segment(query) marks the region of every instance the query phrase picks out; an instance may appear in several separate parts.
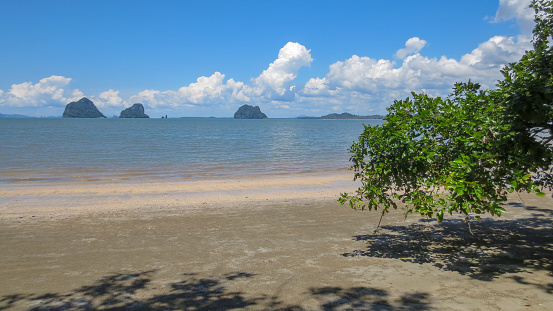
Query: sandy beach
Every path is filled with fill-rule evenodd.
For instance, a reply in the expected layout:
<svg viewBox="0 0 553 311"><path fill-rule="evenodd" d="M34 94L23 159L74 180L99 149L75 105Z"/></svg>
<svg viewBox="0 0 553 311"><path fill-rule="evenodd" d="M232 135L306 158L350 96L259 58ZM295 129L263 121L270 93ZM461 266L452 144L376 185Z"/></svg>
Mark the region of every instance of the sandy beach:
<svg viewBox="0 0 553 311"><path fill-rule="evenodd" d="M236 309L271 310L551 310L553 304L553 198L525 194L513 196L506 207L508 213L500 218L485 218L471 224L473 236L462 219L453 216L440 224L412 215L405 219L401 211L385 215L379 233L374 233L380 214L356 211L337 203L338 193L356 189L350 172L328 172L328 174L296 174L266 177L223 179L199 182L174 180L159 181L4 184L0 189L0 310L68 310L81 309L104 310L221 310Z"/></svg>

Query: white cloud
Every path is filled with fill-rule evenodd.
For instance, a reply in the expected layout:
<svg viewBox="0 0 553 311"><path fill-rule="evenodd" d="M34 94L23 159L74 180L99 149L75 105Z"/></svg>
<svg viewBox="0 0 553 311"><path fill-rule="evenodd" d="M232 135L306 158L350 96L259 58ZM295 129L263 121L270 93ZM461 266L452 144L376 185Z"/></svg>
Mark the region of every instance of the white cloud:
<svg viewBox="0 0 553 311"><path fill-rule="evenodd" d="M515 18L521 30L521 36L528 38L531 38L532 32L534 25L534 10L529 7L531 0L500 0L498 9L495 16L491 21L491 22L495 23L507 21Z"/></svg>
<svg viewBox="0 0 553 311"><path fill-rule="evenodd" d="M68 99L68 102L78 101L80 99L84 97L84 93L81 91L77 89L76 89L72 91L71 94L72 97Z"/></svg>
<svg viewBox="0 0 553 311"><path fill-rule="evenodd" d="M142 102L153 108L194 109L201 109L218 105L222 105L230 110L230 104L249 102L253 100L265 102L269 101L294 100L295 88L289 84L295 79L300 68L307 66L313 61L310 54L310 50L298 43L289 42L279 51L278 58L256 78L252 80L252 87L242 82L231 79L225 80L225 74L217 72L208 77L204 76L198 78L195 82L175 90L160 91L156 90L146 90L130 97L130 102Z"/></svg>
<svg viewBox="0 0 553 311"><path fill-rule="evenodd" d="M179 96L186 102L189 102L195 104L200 104L206 102L219 102L227 100L234 101L238 100L247 101L248 97L244 93L244 84L240 82L236 82L232 79L229 79L225 84L224 79L225 75L218 72L216 72L209 77L202 77L198 78L196 83L192 83L188 86L181 87L178 91Z"/></svg>
<svg viewBox="0 0 553 311"><path fill-rule="evenodd" d="M396 56L401 59L403 59L407 56L411 54L418 53L426 44L428 42L417 37L413 37L413 38L408 39L406 43L405 44L406 48L400 49L396 52Z"/></svg>
<svg viewBox="0 0 553 311"><path fill-rule="evenodd" d="M309 96L325 94L326 95L330 95L329 90L328 83L326 79L327 78L311 78L305 85L303 91L302 90L303 95Z"/></svg>
<svg viewBox="0 0 553 311"><path fill-rule="evenodd" d="M7 92L2 91L0 94L0 106L27 107L59 106L66 104L68 99L65 95L71 92L66 88L72 79L54 75L50 77L41 79L38 83L26 82L12 85L11 89Z"/></svg>
<svg viewBox="0 0 553 311"><path fill-rule="evenodd" d="M466 54L461 58L461 62L479 69L494 68L499 68L507 64L518 60L524 54L525 50L531 49L531 45L529 41L521 41L515 42L512 37L496 36L485 42L480 44L477 49L473 50L470 54Z"/></svg>
<svg viewBox="0 0 553 311"><path fill-rule="evenodd" d="M367 57L362 57L355 55L344 61L339 61L330 65L328 74L323 78L312 78L306 83L302 93L307 96L322 95L330 95L329 90L336 90L342 93L350 91L369 94L376 94L394 90L409 94L409 92L425 90L429 91L438 90L444 95L448 93L455 82L465 82L471 79L480 83L487 87L493 87L500 76L500 69L505 65L511 62L517 61L528 47L526 43L516 42L512 38L496 36L481 44L470 53L463 56L459 61L445 56L438 59L426 57L418 53L405 57L399 67L391 60L382 59L378 60ZM411 38L406 43L406 49L399 50L397 55L402 57L421 49L427 42L418 38Z"/></svg>
<svg viewBox="0 0 553 311"><path fill-rule="evenodd" d="M161 94L162 92L154 90L144 90L135 95L131 96L130 101L134 103L137 102L144 103L148 103L148 105L152 107L163 106L168 106L168 104L161 100Z"/></svg>
<svg viewBox="0 0 553 311"><path fill-rule="evenodd" d="M129 98L133 102L139 102L148 104L151 108L190 108L202 106L210 106L218 104L225 104L237 102L247 102L251 99L247 96L248 88L244 83L235 81L231 79L224 81L225 75L219 72L216 72L208 77L203 76L198 78L196 82L180 88L176 91L170 90L166 91L148 90L143 91Z"/></svg>
<svg viewBox="0 0 553 311"><path fill-rule="evenodd" d="M298 72L302 67L309 66L313 60L308 49L299 43L289 42L279 51L278 57L267 69L263 71L261 75L254 79L253 93L257 96L275 100L290 100L294 99L294 95L292 91L293 87L290 86L290 82L294 80L297 76Z"/></svg>
<svg viewBox="0 0 553 311"><path fill-rule="evenodd" d="M38 111L44 108L50 108L55 107L60 110L60 115L63 110L63 107L70 102L77 101L85 96L83 92L78 89L71 89L69 85L72 79L66 77L54 75L50 77L41 79L38 83L26 82L12 85L11 89L7 92L0 90L0 107L9 107L30 108L34 110L29 110L29 115L35 115L34 111ZM90 98L98 108L120 108L125 107L126 103L119 95L119 91L115 91L111 89Z"/></svg>
<svg viewBox="0 0 553 311"><path fill-rule="evenodd" d="M193 105L186 104L184 99L180 98L179 93L171 90L167 91L149 90L144 90L135 95L130 97L130 101L134 103L144 103L153 108L180 108L189 106L191 107Z"/></svg>
<svg viewBox="0 0 553 311"><path fill-rule="evenodd" d="M119 95L119 91L115 91L111 89L110 90L100 93L96 99L96 97L92 98L91 99L98 108L123 108L127 106L128 105Z"/></svg>
<svg viewBox="0 0 553 311"><path fill-rule="evenodd" d="M385 85L392 84L388 87L396 87L399 83L399 70L394 68L394 63L388 60L376 60L369 57L361 57L355 55L343 62L339 61L329 66L329 72L325 78L331 89L339 88L358 91L373 92Z"/></svg>
<svg viewBox="0 0 553 311"><path fill-rule="evenodd" d="M525 51L531 47L529 41L501 36L496 36L480 44L477 48L463 56L458 60L444 56L437 58L429 58L418 53L427 42L416 37L409 39L406 43L406 48L399 50L396 56L404 57L399 64L387 59L376 59L354 55L345 61L339 61L329 66L329 72L324 78L311 78L298 93L302 96L302 105L313 104L320 110L325 101L331 99L341 104L326 102L326 110L338 108L370 113L371 109L383 114L385 107L391 104L394 99L400 99L409 96L411 91L422 92L436 96L444 96L450 93L454 83L472 81L480 83L486 88L493 88L501 76L500 69L508 63L518 61ZM408 56L411 52L416 54Z"/></svg>

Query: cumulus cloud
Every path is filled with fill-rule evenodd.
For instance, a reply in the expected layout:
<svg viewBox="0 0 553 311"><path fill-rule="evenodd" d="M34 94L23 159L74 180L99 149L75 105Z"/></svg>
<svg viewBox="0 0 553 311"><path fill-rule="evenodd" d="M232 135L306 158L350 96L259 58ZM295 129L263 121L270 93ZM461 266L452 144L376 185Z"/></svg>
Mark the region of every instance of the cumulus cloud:
<svg viewBox="0 0 553 311"><path fill-rule="evenodd" d="M406 43L405 44L405 48L400 49L396 52L396 56L401 59L403 59L407 56L411 54L418 53L426 44L428 42L417 37L413 37L413 38L408 39Z"/></svg>
<svg viewBox="0 0 553 311"><path fill-rule="evenodd" d="M309 96L316 95L322 95L320 94L330 95L330 91L328 85L327 79L325 78L321 78L323 79L316 77L318 78L313 78L308 81L305 85L303 91L303 95Z"/></svg>
<svg viewBox="0 0 553 311"><path fill-rule="evenodd" d="M521 36L531 38L532 30L534 26L534 10L529 7L531 0L500 0L498 9L495 15L490 22L495 23L507 21L512 19L516 19L521 31Z"/></svg>
<svg viewBox="0 0 553 311"><path fill-rule="evenodd" d="M363 106L369 106L382 112L385 106L389 105L395 99L408 97L411 91L422 92L436 96L443 96L449 94L454 83L459 82L465 82L470 79L481 84L487 88L492 88L501 77L500 69L508 63L517 61L530 46L527 41L518 41L511 37L495 36L463 56L458 60L444 56L437 58L429 58L418 53L427 42L416 37L410 39L405 43L406 48L398 50L396 56L403 58L398 65L393 61L385 59L379 60L364 56L355 55L344 61L339 61L329 66L329 73L323 78L311 78L299 93L304 97L313 99L318 98L317 102L323 102L325 98L331 98L340 102L347 103L353 111L358 110ZM345 104L335 104L331 107L345 107Z"/></svg>
<svg viewBox="0 0 553 311"><path fill-rule="evenodd" d="M257 96L275 100L284 100L288 101L294 99L293 88L290 84L297 76L298 72L302 67L309 66L313 60L309 50L304 46L298 43L292 42L288 42L279 52L278 57L267 69L263 71L261 75L254 79L253 93Z"/></svg>
<svg viewBox="0 0 553 311"><path fill-rule="evenodd" d="M50 77L41 79L38 83L28 82L15 84L7 91L0 90L0 107L8 107L31 108L35 111L40 111L44 112L43 108L57 108L61 112L64 106L70 102L77 101L86 95L78 89L72 89L69 85L72 79L66 77L54 75ZM111 89L95 96L89 97L98 108L117 109L125 107L127 103L119 96L119 92ZM30 111L31 116L35 114Z"/></svg>
<svg viewBox="0 0 553 311"><path fill-rule="evenodd" d="M108 90L99 94L97 98L95 97L91 99L95 104L98 108L123 108L128 105L119 95L119 91L115 91L111 89Z"/></svg>
<svg viewBox="0 0 553 311"><path fill-rule="evenodd" d="M186 101L195 104L199 104L205 102L216 102L226 100L234 101L239 100L248 101L249 99L244 93L244 84L240 82L236 82L232 79L230 79L225 83L224 81L225 75L219 72L216 72L209 77L199 77L196 82L192 83L188 86L181 87L178 91L178 95Z"/></svg>
<svg viewBox="0 0 553 311"><path fill-rule="evenodd" d="M225 75L219 72L216 72L208 77L203 76L198 78L195 82L180 88L176 91L172 90L165 91L149 90L142 91L130 98L131 101L147 103L150 107L157 108L188 108L205 105L207 106L216 104L238 102L247 102L251 99L247 96L248 88L243 82L237 82L231 79L224 81Z"/></svg>
<svg viewBox="0 0 553 311"><path fill-rule="evenodd" d="M364 93L373 93L385 90L408 90L435 89L443 87L451 87L453 83L470 79L479 80L488 87L492 87L500 76L499 70L505 65L518 60L528 46L521 44L508 37L496 36L481 44L470 53L466 54L459 60L445 57L437 58L428 58L418 53L406 57L409 52L413 53L422 48L427 42L418 38L411 38L406 43L406 48L398 51L399 56L404 57L399 67L393 61L384 59L377 60L369 57L362 57L355 55L344 61L339 61L330 65L328 74L323 78L314 78L307 82L303 91L307 95L313 95L323 93L330 89L352 90Z"/></svg>
<svg viewBox="0 0 553 311"><path fill-rule="evenodd" d="M166 97L162 92L155 90L144 90L135 95L131 96L130 101L134 103L134 102L147 103L148 105L152 107L165 106L169 106L169 104L162 99Z"/></svg>
<svg viewBox="0 0 553 311"><path fill-rule="evenodd" d="M68 86L72 78L54 75L50 77L41 79L38 83L26 82L18 84L13 84L10 90L6 92L0 90L0 106L23 107L34 107L57 106L64 105L74 97L75 91L81 92L77 90L70 91Z"/></svg>
<svg viewBox="0 0 553 311"><path fill-rule="evenodd" d="M470 53L465 55L461 58L461 62L479 69L495 68L499 68L507 64L518 60L524 53L524 52L532 47L529 41L517 41L516 43L512 37L498 36L494 36L487 41L479 45L477 49L474 50Z"/></svg>
<svg viewBox="0 0 553 311"><path fill-rule="evenodd" d="M294 87L289 84L297 77L299 70L305 66L309 66L313 60L308 49L298 43L289 42L279 51L278 58L273 62L256 78L252 80L251 86L231 78L225 81L225 75L217 71L209 77L204 76L197 78L196 82L191 83L176 90L161 91L157 90L145 90L131 97L129 101L146 103L153 108L198 108L226 104L249 102L253 100L260 101L289 101L294 99Z"/></svg>

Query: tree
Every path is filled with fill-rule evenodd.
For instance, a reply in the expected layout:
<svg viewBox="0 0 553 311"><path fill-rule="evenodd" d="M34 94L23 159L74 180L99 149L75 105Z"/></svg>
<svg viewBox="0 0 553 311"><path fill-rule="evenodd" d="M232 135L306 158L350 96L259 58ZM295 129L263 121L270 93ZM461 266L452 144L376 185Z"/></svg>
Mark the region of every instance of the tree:
<svg viewBox="0 0 553 311"><path fill-rule="evenodd" d="M354 209L381 210L382 214L404 202L405 214L416 213L442 221L445 213L478 214L488 213L499 216L505 211L501 206L509 192L520 191L534 192L541 196L545 195L541 190L545 187L551 189L553 182L552 166L553 162L552 132L553 128L553 52L549 44L553 26L553 1L534 1L532 5L536 11L536 26L534 30L534 50L527 52L519 62L505 67L502 71L505 77L494 90L481 90L479 85L472 82L456 84L451 95L445 99L413 93L411 98L394 102L389 108L384 124L376 126L366 126L358 141L351 146L354 179L361 181L361 187L353 194L342 194L339 200L343 205L347 202Z"/></svg>
<svg viewBox="0 0 553 311"><path fill-rule="evenodd" d="M526 170L534 174L533 179L537 185L544 187L551 186L553 182L551 167L553 160L553 148L551 144L553 138L553 50L549 43L553 33L553 1L533 1L532 6L536 12L536 25L533 32L534 38L534 49L525 53L519 62L508 65L502 71L504 79L498 83L498 91L501 95L506 109L505 114L505 123L509 124L513 133L511 140L507 141L510 159Z"/></svg>

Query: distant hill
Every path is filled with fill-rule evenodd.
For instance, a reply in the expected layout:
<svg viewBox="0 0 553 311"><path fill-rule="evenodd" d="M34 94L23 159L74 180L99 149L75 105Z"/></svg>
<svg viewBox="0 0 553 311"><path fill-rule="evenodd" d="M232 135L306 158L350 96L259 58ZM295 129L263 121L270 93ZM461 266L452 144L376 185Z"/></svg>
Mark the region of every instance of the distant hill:
<svg viewBox="0 0 553 311"><path fill-rule="evenodd" d="M143 105L141 103L137 103L132 106L123 110L120 115L119 118L149 118L149 116L145 114Z"/></svg>
<svg viewBox="0 0 553 311"><path fill-rule="evenodd" d="M301 119L383 119L383 116L378 115L364 116L355 115L350 113L345 112L340 114L334 113L319 117L305 117L303 116L297 118Z"/></svg>
<svg viewBox="0 0 553 311"><path fill-rule="evenodd" d="M84 97L76 102L72 102L66 105L66 107L62 117L65 118L106 118L96 107L91 100Z"/></svg>
<svg viewBox="0 0 553 311"><path fill-rule="evenodd" d="M4 114L0 113L0 118L31 118L31 117L23 115L15 114Z"/></svg>
<svg viewBox="0 0 553 311"><path fill-rule="evenodd" d="M267 119L267 115L261 112L259 106L253 106L245 104L238 109L234 115L234 119Z"/></svg>

